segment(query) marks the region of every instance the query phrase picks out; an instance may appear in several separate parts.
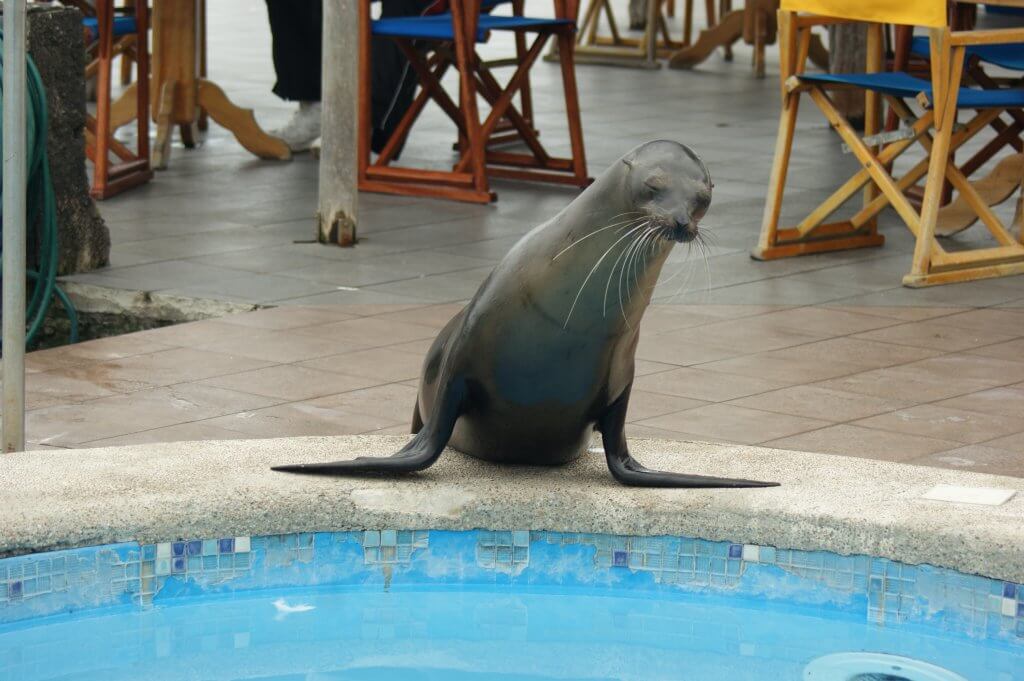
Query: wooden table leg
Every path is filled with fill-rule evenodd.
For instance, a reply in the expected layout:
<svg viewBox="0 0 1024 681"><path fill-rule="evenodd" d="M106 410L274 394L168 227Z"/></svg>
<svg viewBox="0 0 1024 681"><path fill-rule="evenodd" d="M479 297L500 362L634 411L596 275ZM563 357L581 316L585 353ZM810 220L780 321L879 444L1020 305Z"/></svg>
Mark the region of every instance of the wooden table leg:
<svg viewBox="0 0 1024 681"><path fill-rule="evenodd" d="M198 83L198 103L216 123L232 132L243 147L260 158L286 160L292 156L287 144L281 139L268 134L257 124L252 110L241 108L232 103L220 87L211 81L200 79Z"/></svg>
<svg viewBox="0 0 1024 681"><path fill-rule="evenodd" d="M168 80L163 83L154 111L156 122L156 138L152 156L152 164L155 169L162 170L167 168L169 160L173 126L172 119L175 93L177 82Z"/></svg>
<svg viewBox="0 0 1024 681"><path fill-rule="evenodd" d="M676 69L691 69L708 58L718 47L730 46L742 37L744 22L744 10L735 10L722 17L717 24L701 32L698 38L693 45L679 50L672 54L669 60L669 67Z"/></svg>
<svg viewBox="0 0 1024 681"><path fill-rule="evenodd" d="M259 127L251 110L239 108L233 104L216 84L202 77L205 70L205 0L155 0L153 11L153 44L152 75L153 117L157 124L157 140L153 164L158 168L166 168L169 158L170 143L173 127L178 126L186 147L195 146L204 111L215 121L233 133L243 147L262 158L288 160L292 155L285 141L268 134Z"/></svg>

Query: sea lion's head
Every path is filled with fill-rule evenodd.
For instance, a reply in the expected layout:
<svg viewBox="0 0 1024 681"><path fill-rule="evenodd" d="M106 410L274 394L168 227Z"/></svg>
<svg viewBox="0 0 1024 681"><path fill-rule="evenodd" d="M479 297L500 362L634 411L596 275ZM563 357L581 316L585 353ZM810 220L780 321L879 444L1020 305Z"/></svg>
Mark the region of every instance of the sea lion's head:
<svg viewBox="0 0 1024 681"><path fill-rule="evenodd" d="M689 147L673 141L657 140L639 146L624 157L621 162L627 166L626 187L630 201L636 210L648 216L650 220L649 225L663 239L682 243L689 242L697 237L699 224L710 204L713 185L707 169L702 161Z"/></svg>

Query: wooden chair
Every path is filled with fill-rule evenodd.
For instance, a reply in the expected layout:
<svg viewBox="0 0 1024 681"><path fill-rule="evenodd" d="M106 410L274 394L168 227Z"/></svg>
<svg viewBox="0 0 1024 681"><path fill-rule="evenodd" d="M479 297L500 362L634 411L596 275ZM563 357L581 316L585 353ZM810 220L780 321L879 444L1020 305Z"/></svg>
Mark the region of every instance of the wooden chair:
<svg viewBox="0 0 1024 681"><path fill-rule="evenodd" d="M1024 89L988 90L962 87L965 53L969 46L1006 42L1024 42L1024 28L986 31L953 31L947 26L944 0L906 0L884 4L855 5L836 0L786 0L779 14L783 107L759 244L752 255L762 260L830 251L882 245L885 237L878 233L876 219L880 211L891 205L917 239L910 271L903 279L904 285L916 287L1024 273L1024 244L1015 239L952 160L951 153L986 129L1001 112L1024 109ZM818 107L863 167L796 226L780 229L779 222L786 177L793 143L799 102L806 96ZM804 72L813 26L856 20L869 21L867 66L865 73L811 75ZM930 81L916 78L904 72L882 72L882 23L914 23L928 27L930 38ZM942 214L941 195L944 178L948 179L958 194L957 210L969 209L988 229L996 245L985 248L946 250L936 237L936 227ZM832 103L828 90L851 87L866 93L865 137L860 136ZM895 140L879 138L880 103L883 98L904 122L907 130ZM928 154L897 179L889 169L893 161L917 142ZM850 219L829 223L825 221L863 188L863 205ZM909 203L904 191L927 175L920 212ZM957 110L976 112L967 123L957 125ZM820 11L823 6L829 15L796 13L801 10ZM916 114L907 101L916 101L924 113Z"/></svg>
<svg viewBox="0 0 1024 681"><path fill-rule="evenodd" d="M434 197L481 203L496 199L489 187L489 176L584 186L591 181L587 176L572 54L575 8L566 0L556 0L556 19L481 14L479 0L453 0L449 14L371 20L369 1L360 2L360 93L359 188L366 191ZM540 143L537 132L513 102L548 39L555 36L563 53L562 74L572 153L572 158L553 158ZM419 80L419 92L375 160L370 157L371 103L369 90L372 74L369 45L371 36L384 36L396 41ZM399 167L394 163L416 121L430 100L436 103L454 124L458 133L459 158L451 170ZM485 41L490 31L511 31L518 35L535 34L509 81L503 87L475 50L475 43ZM491 147L503 121L530 153L500 151ZM442 78L450 68L456 69L459 77L458 103L443 89ZM486 119L481 122L477 102L479 96L492 107Z"/></svg>
<svg viewBox="0 0 1024 681"><path fill-rule="evenodd" d="M87 74L94 73L97 79L97 97L96 116L86 116L86 152L94 167L91 195L97 199L104 199L146 182L152 178L147 115L139 117L135 152L113 136L116 126L112 125L112 68L114 59L130 50L141 74L148 74L148 22L149 16L147 2L141 0L133 5L131 14L115 16L113 0L96 0L94 16L85 17L84 32L96 57L87 69ZM139 78L134 91L134 106L148 114L148 77Z"/></svg>

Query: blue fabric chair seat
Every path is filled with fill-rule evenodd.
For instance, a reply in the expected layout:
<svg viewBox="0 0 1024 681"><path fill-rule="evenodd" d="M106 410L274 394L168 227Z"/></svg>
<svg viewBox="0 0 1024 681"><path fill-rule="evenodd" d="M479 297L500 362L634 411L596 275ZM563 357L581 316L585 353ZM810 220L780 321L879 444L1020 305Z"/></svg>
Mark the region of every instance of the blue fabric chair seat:
<svg viewBox="0 0 1024 681"><path fill-rule="evenodd" d="M931 85L929 81L917 78L903 72L880 72L878 73L832 74L805 74L800 77L802 81L816 83L849 85L905 99L913 98L923 92L931 100ZM957 107L965 109L1006 108L1024 108L1024 88L1016 88L993 90L986 90L962 87L959 91Z"/></svg>
<svg viewBox="0 0 1024 681"><path fill-rule="evenodd" d="M136 33L136 22L134 16L115 16L113 24L113 29L114 37L117 38ZM84 28L88 30L95 40L99 35L98 19L95 17L87 17L82 19Z"/></svg>
<svg viewBox="0 0 1024 681"><path fill-rule="evenodd" d="M398 38L425 40L452 41L454 37L451 15L446 13L420 17L401 17L380 19L372 22L372 33L376 35ZM564 19L550 19L510 16L497 16L486 14L480 14L477 35L477 42L485 42L487 32L496 30L513 31L539 31L560 29L565 26L572 26L573 21Z"/></svg>
<svg viewBox="0 0 1024 681"><path fill-rule="evenodd" d="M978 45L966 47L966 56L975 56L983 61L1009 70L1024 71L1024 43L1006 43L1004 44ZM930 57L929 40L928 36L919 36L913 38L911 45L911 53L920 57L926 58Z"/></svg>

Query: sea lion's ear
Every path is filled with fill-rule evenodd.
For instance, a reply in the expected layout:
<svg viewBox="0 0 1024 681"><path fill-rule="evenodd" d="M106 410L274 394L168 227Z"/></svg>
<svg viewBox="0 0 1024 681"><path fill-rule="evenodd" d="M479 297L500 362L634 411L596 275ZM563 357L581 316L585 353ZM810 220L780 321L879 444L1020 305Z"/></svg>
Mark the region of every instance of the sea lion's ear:
<svg viewBox="0 0 1024 681"><path fill-rule="evenodd" d="M635 158L631 155L626 157L621 160L625 165L631 169L633 169L635 165Z"/></svg>

